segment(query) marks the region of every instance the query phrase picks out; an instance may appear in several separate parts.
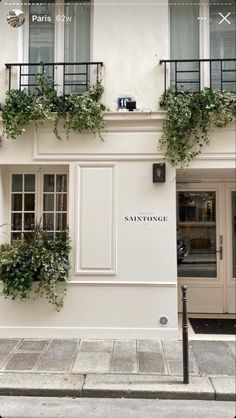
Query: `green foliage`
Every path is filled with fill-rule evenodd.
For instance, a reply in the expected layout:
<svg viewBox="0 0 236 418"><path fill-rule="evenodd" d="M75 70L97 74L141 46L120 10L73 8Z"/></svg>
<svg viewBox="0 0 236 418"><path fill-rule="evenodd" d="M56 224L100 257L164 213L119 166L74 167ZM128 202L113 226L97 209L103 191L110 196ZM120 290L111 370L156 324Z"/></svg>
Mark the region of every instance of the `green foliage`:
<svg viewBox="0 0 236 418"><path fill-rule="evenodd" d="M63 299L66 293L67 284L70 267L69 259L70 245L70 240L68 231L58 233L54 239L48 236L39 224L36 224L32 232L25 241L15 242L9 245L2 245L0 248L0 278L3 282L2 297L14 299L18 298L24 300L30 297L33 282L36 281L36 294L40 297L45 296L52 305L59 311L63 306Z"/></svg>
<svg viewBox="0 0 236 418"><path fill-rule="evenodd" d="M45 120L54 121L54 132L57 138L61 139L58 128L61 118L63 121L67 139L71 130L80 132L84 130L92 131L95 135L97 132L101 139L101 132L104 128L104 113L106 109L104 105L99 102L104 91L103 86L99 83L89 89L88 91L81 95L72 94L64 97L58 96L52 79L40 74L37 78L37 88L34 94L28 90L18 91L20 90L12 90L7 93L6 101L3 107L2 116L4 128L3 137L10 139L15 139L24 132L29 122L41 123ZM54 118L52 115L52 110L54 113Z"/></svg>
<svg viewBox="0 0 236 418"><path fill-rule="evenodd" d="M93 87L82 95L77 95L73 94L60 98L58 105L57 115L54 126L54 132L57 138L61 139L58 128L61 118L63 121L67 139L69 138L69 134L71 130L80 132L87 130L91 131L95 134L97 133L102 140L101 133L105 126L104 119L105 106L99 102L103 92L103 87L100 83Z"/></svg>
<svg viewBox="0 0 236 418"><path fill-rule="evenodd" d="M211 126L223 127L233 120L236 113L236 95L232 93L216 91L207 88L198 93L191 93L183 92L176 94L168 90L161 98L160 103L161 108L167 111L167 115L163 125L163 134L160 140L160 149L165 151L165 160L172 165L182 168L187 167L192 159L201 153L203 147L209 143L208 133Z"/></svg>
<svg viewBox="0 0 236 418"><path fill-rule="evenodd" d="M31 93L25 90L21 91L16 90L12 90L7 92L6 102L3 108L2 112L2 116L4 128L3 136L9 139L11 138L14 139L23 132L24 132L27 125L33 118L33 98Z"/></svg>

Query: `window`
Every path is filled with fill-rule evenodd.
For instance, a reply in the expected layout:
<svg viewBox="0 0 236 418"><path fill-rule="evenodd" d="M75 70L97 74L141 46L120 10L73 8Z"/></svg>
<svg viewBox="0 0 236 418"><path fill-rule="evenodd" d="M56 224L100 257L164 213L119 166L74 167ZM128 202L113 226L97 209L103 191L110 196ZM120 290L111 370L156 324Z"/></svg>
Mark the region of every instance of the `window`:
<svg viewBox="0 0 236 418"><path fill-rule="evenodd" d="M63 5L63 0L48 1L47 4L38 2L38 4L31 0L29 3L29 62L33 63L44 62L59 62L63 61L70 62L89 61L90 57L90 1L74 0L72 2L65 0Z"/></svg>
<svg viewBox="0 0 236 418"><path fill-rule="evenodd" d="M38 63L69 63L90 62L90 14L91 7L90 0L74 0L71 2L68 0L52 0L46 3L36 3L31 0L28 7L29 13L29 19L28 56L25 56L25 61L31 64ZM72 65L67 65L66 72L70 78L70 84L67 84L68 81L63 72L63 66L54 67L45 65L44 72L53 77L60 93L63 85L67 85L66 89L63 93L67 94L74 93L83 93L85 89L83 85L87 68L84 66L80 67ZM42 69L37 66L31 66L29 70L29 84L34 85L36 81L35 74L41 73Z"/></svg>
<svg viewBox="0 0 236 418"><path fill-rule="evenodd" d="M45 230L49 232L54 234L58 231L65 230L67 223L67 176L64 174L44 174L43 177L43 226Z"/></svg>
<svg viewBox="0 0 236 418"><path fill-rule="evenodd" d="M67 225L68 193L68 176L64 173L34 173L12 173L11 178L11 241L20 240L24 238L32 229L33 224L37 221L42 221L43 229L53 236L61 231L64 231Z"/></svg>
<svg viewBox="0 0 236 418"><path fill-rule="evenodd" d="M234 59L234 61L224 61L222 65L223 72L221 72L221 62L211 62L211 69L208 63L202 63L200 68L198 62L190 62L178 63L178 69L173 62L171 65L171 84L173 87L178 77L179 88L193 91L198 91L200 83L202 88L210 85L210 71L211 75L212 88L232 91L236 91L236 66L235 62L236 56L236 19L234 2L230 2L223 0L218 3L213 0L206 1L190 0L185 1L187 2L170 4L170 59L176 60L221 59ZM221 21L223 16L228 15L229 23L225 20ZM221 86L221 77L223 75L224 82Z"/></svg>

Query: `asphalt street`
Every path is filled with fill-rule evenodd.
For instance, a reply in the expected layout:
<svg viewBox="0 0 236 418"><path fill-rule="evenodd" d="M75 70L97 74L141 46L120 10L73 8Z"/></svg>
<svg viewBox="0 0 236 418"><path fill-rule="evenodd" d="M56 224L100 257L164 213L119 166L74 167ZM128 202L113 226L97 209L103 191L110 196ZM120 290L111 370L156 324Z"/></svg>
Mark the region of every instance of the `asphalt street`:
<svg viewBox="0 0 236 418"><path fill-rule="evenodd" d="M158 400L128 399L86 399L31 397L12 397L0 397L0 414L1 418L112 418L194 418L235 418L235 402L206 401Z"/></svg>

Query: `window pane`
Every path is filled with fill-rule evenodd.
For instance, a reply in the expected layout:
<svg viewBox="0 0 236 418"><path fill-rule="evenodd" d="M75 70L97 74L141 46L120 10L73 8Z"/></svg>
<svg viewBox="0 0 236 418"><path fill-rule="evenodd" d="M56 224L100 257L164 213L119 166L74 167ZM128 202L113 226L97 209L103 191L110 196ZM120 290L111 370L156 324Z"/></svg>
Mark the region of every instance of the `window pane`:
<svg viewBox="0 0 236 418"><path fill-rule="evenodd" d="M74 0L73 2L69 1L65 1L65 15L72 18L70 22L65 22L65 62L82 62L91 60L90 59L90 1L84 1Z"/></svg>
<svg viewBox="0 0 236 418"><path fill-rule="evenodd" d="M11 241L17 241L21 240L22 236L22 234L20 233L11 233Z"/></svg>
<svg viewBox="0 0 236 418"><path fill-rule="evenodd" d="M35 209L35 194L25 194L24 197L24 210L27 211L34 211Z"/></svg>
<svg viewBox="0 0 236 418"><path fill-rule="evenodd" d="M46 174L48 175L44 175L44 192L53 192L54 190L54 175L50 175Z"/></svg>
<svg viewBox="0 0 236 418"><path fill-rule="evenodd" d="M178 222L177 245L178 276L182 277L216 277L217 273L216 258L216 227L215 218L216 196L215 192L195 191L178 192Z"/></svg>
<svg viewBox="0 0 236 418"><path fill-rule="evenodd" d="M67 195L65 194L57 194L56 197L56 211L67 211Z"/></svg>
<svg viewBox="0 0 236 418"><path fill-rule="evenodd" d="M11 227L13 231L16 230L22 230L22 214L20 213L12 213L11 218L11 225L12 223Z"/></svg>
<svg viewBox="0 0 236 418"><path fill-rule="evenodd" d="M41 4L31 1L29 8L29 62L34 63L52 63L54 60L54 1L48 1ZM43 22L39 19L45 15L51 20L49 21ZM35 71L37 70L36 66L34 70Z"/></svg>
<svg viewBox="0 0 236 418"><path fill-rule="evenodd" d="M170 58L178 60L185 59L199 59L199 20L197 19L199 15L199 1L195 0L187 0L187 2L176 2L170 2ZM180 91L190 91L194 92L199 91L199 79L200 75L198 71L199 69L197 63L178 63L177 68L173 62L170 66L170 75L171 87L175 88Z"/></svg>
<svg viewBox="0 0 236 418"><path fill-rule="evenodd" d="M210 13L210 57L213 59L235 58L236 54L236 39L235 35L236 27L236 23L235 4L231 3L226 0L224 0L218 3L212 0L210 0L210 5L209 9ZM236 81L235 83L236 66L235 61L223 62L223 70L227 70L223 74L223 90L236 91ZM221 89L220 63L215 62L212 67L212 86L216 89ZM224 16L228 15L227 20L231 23L229 24L225 18L222 22L223 17L218 13L220 13ZM221 24L219 24L221 20Z"/></svg>
<svg viewBox="0 0 236 418"><path fill-rule="evenodd" d="M17 174L13 174L12 177L12 192L22 192L23 190L23 177L20 173L19 175Z"/></svg>
<svg viewBox="0 0 236 418"><path fill-rule="evenodd" d="M199 15L199 1L195 0L188 0L184 2L176 2L170 5L170 37L171 59L199 59L199 29L198 24L199 20L197 19Z"/></svg>
<svg viewBox="0 0 236 418"><path fill-rule="evenodd" d="M44 193L44 197L43 210L46 211L54 211L54 194L47 194L45 195Z"/></svg>
<svg viewBox="0 0 236 418"><path fill-rule="evenodd" d="M22 194L13 194L12 197L12 211L22 211Z"/></svg>
<svg viewBox="0 0 236 418"><path fill-rule="evenodd" d="M25 191L28 192L34 192L35 190L35 175L27 174L25 176Z"/></svg>
<svg viewBox="0 0 236 418"><path fill-rule="evenodd" d="M56 214L56 230L65 230L66 228L66 221L67 215L64 213L58 213L60 214Z"/></svg>
<svg viewBox="0 0 236 418"><path fill-rule="evenodd" d="M236 54L236 45L235 34L236 26L235 5L227 0L223 0L217 4L214 0L210 0L210 46L211 58L234 58ZM223 14L225 16L229 14L227 18L230 24L225 20L222 21L222 17L219 13ZM221 20L223 23L219 24Z"/></svg>
<svg viewBox="0 0 236 418"><path fill-rule="evenodd" d="M56 191L59 192L66 192L67 190L67 175L57 175L56 178L57 178L57 182Z"/></svg>
<svg viewBox="0 0 236 418"><path fill-rule="evenodd" d="M90 3L88 0L87 4L83 0L81 1L66 2L64 10L65 10L65 15L71 18L71 21L65 22L64 26L65 34L64 40L65 50L65 62L86 62L90 61ZM86 89L86 75L81 73L86 73L86 67L70 65L66 67L66 71L72 74L77 73L77 75L71 75L67 77L67 81L70 85L66 86L66 94L74 93L79 94L83 93Z"/></svg>
<svg viewBox="0 0 236 418"><path fill-rule="evenodd" d="M32 230L34 225L34 213L25 213L24 216L24 230Z"/></svg>
<svg viewBox="0 0 236 418"><path fill-rule="evenodd" d="M45 213L47 214L43 214L43 229L46 230L54 230L54 214L52 213Z"/></svg>

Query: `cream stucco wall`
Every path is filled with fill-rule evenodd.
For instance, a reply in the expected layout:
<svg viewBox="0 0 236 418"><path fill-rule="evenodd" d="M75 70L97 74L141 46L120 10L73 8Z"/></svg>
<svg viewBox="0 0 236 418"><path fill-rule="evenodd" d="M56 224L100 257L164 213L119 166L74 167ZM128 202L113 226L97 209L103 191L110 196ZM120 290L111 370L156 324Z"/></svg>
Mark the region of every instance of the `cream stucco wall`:
<svg viewBox="0 0 236 418"><path fill-rule="evenodd" d="M147 6L143 0L134 6L129 5L129 0L122 8L113 0L106 5L99 0L93 10L92 43L92 60L104 61L104 102L111 109L106 115L106 128L103 135L104 142L87 133L71 135L70 140L57 141L52 132L52 126L46 123L36 129L33 125L29 126L24 134L16 140L4 140L0 152L0 224L9 222L9 170L17 168L65 165L69 172L69 222L73 249L71 254L72 268L70 282L64 308L60 313L55 312L44 300L22 302L0 299L0 331L2 336L48 336L112 338L177 338L176 209L176 173L174 168L167 166L167 175L165 184L152 184L152 163L161 161L163 156L157 148L162 129L164 113L158 111L158 99L163 90L163 68L158 65L160 59L168 59L168 5L157 6L151 5ZM235 124L233 123L226 129L211 130L210 145L190 166L194 169L234 169L235 137ZM16 62L23 57L23 29L10 28L5 21L9 7L0 3L0 33L1 43L0 66L0 101L3 100L7 84L6 62ZM137 102L138 112L116 112L117 98L122 95L131 95ZM125 220L125 216L135 216L144 213L167 217L167 221L133 223ZM159 321L160 315L166 315L169 321L166 327L161 327ZM91 233L91 219L97 235L94 241ZM7 235L1 234L1 241L7 240ZM97 195L92 196L92 185ZM2 132L2 123L0 119L0 132Z"/></svg>

